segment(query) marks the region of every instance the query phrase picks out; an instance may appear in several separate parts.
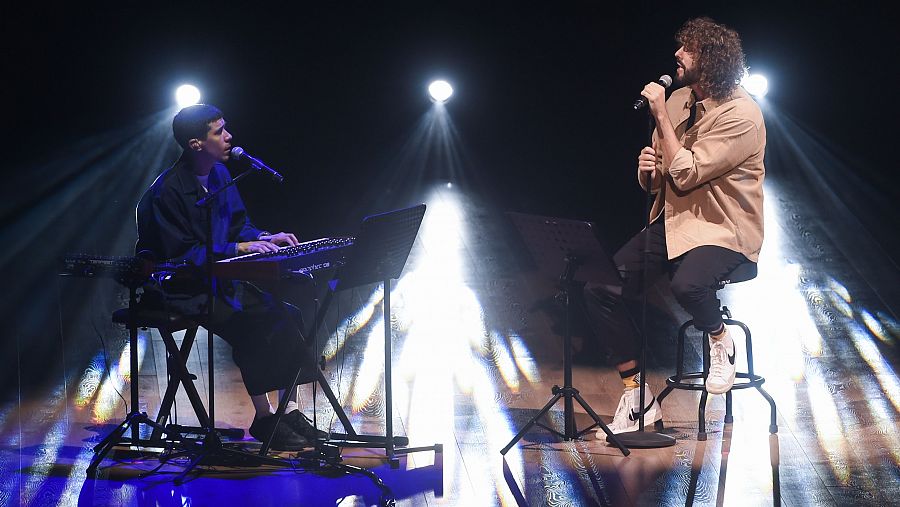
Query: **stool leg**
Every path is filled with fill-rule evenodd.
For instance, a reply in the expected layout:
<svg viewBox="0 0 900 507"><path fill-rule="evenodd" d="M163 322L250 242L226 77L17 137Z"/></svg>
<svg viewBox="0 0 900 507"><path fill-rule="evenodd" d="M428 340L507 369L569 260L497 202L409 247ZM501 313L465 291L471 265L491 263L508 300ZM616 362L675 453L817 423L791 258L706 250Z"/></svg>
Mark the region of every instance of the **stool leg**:
<svg viewBox="0 0 900 507"><path fill-rule="evenodd" d="M760 386L757 386L756 389L760 392L770 405L770 425L769 430L770 434L776 434L778 431L776 415L776 405L773 398Z"/></svg>
<svg viewBox="0 0 900 507"><path fill-rule="evenodd" d="M699 405L698 414L698 422L699 426L697 439L700 441L705 441L707 437L705 426L705 411L708 394L708 392L704 390L701 393L701 397Z"/></svg>
<svg viewBox="0 0 900 507"><path fill-rule="evenodd" d="M657 403L661 406L665 398L673 391L673 387L667 385L661 393L656 397ZM665 429L664 424L662 418L654 423L654 427L655 431L659 432Z"/></svg>
<svg viewBox="0 0 900 507"><path fill-rule="evenodd" d="M732 391L730 390L726 392L726 412L724 422L725 424L733 423L732 400Z"/></svg>
<svg viewBox="0 0 900 507"><path fill-rule="evenodd" d="M209 426L209 418L193 382L196 377L187 370L186 362L195 340L197 328L187 329L180 349L177 344L171 332L163 328L158 328L168 353L172 356L171 365L175 370L170 372L170 378L156 420L161 425L171 419L171 408L177 393L179 385L183 386L191 404L195 411L200 425L205 427ZM161 432L156 430L152 438L157 438L161 437Z"/></svg>
<svg viewBox="0 0 900 507"><path fill-rule="evenodd" d="M657 402L661 405L662 404L664 399L673 391L673 387L671 386L666 386L662 392L656 397Z"/></svg>

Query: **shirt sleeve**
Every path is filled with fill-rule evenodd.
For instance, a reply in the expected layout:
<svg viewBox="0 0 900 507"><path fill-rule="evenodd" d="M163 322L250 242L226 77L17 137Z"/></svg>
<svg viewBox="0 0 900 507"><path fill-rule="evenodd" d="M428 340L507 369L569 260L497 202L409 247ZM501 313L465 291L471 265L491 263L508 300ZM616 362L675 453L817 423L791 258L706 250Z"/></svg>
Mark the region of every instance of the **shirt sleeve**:
<svg viewBox="0 0 900 507"><path fill-rule="evenodd" d="M731 171L756 152L759 146L759 129L752 121L742 118L728 118L717 122L713 127L693 144L690 149L682 148L676 153L668 170L674 184L679 190L689 190Z"/></svg>

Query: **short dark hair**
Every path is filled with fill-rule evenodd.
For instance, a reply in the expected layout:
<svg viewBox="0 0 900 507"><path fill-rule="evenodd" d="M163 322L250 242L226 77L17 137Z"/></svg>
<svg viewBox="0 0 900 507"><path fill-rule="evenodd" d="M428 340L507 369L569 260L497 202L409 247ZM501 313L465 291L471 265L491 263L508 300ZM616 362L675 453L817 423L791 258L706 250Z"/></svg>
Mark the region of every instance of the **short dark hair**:
<svg viewBox="0 0 900 507"><path fill-rule="evenodd" d="M731 96L746 72L745 60L740 37L736 31L726 26L719 24L706 16L689 20L679 29L675 40L682 45L686 51L695 54L700 73L699 84L710 96L717 100L724 100Z"/></svg>
<svg viewBox="0 0 900 507"><path fill-rule="evenodd" d="M224 117L222 111L214 106L205 104L197 104L181 109L175 116L172 123L173 133L176 141L183 149L187 149L189 141L194 138L201 139L205 139L210 128L209 124Z"/></svg>

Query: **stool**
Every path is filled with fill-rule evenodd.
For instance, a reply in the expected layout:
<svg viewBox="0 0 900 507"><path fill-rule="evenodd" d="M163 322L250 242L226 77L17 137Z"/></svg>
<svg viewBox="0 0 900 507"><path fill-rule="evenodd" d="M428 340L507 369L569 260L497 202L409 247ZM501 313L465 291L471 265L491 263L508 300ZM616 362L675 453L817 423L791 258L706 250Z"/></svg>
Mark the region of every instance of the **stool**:
<svg viewBox="0 0 900 507"><path fill-rule="evenodd" d="M710 355L709 336L705 331L702 336L703 348L703 371L684 372L684 349L687 330L695 325L691 319L680 326L678 334L678 346L676 366L676 374L665 379L667 386L656 398L661 406L665 397L675 389L701 391L698 415L698 441L706 441L705 412L708 393L705 387L705 380L709 372ZM774 400L761 386L766 380L754 372L751 335L749 328L742 322L733 319L728 307L722 306L721 311L725 325L740 327L744 333L747 368L747 372L736 372L735 384L726 394L726 411L724 423L733 423L732 406L732 391L741 389L756 388L770 405L771 413L769 431L772 435L777 433L776 408ZM719 290L731 283L737 283L755 278L757 273L757 264L748 261L735 268L719 284ZM656 432L663 430L663 424L661 420L655 423Z"/></svg>
<svg viewBox="0 0 900 507"><path fill-rule="evenodd" d="M186 363L198 331L199 324L182 316L161 310L123 308L113 312L112 321L124 325L135 333L138 328L154 328L158 330L166 348L169 378L166 390L160 405L155 421L160 426L165 426L170 418L171 410L179 385L183 385L186 393L202 427L209 427L209 417L193 382L197 377L188 371ZM132 390L132 404L136 403L138 373L135 366L131 374ZM179 348L173 336L173 332L186 331L181 347ZM149 440L155 443L160 441L162 430L154 429ZM133 427L133 440L137 440L137 428ZM136 348L132 348L131 353L136 359ZM136 345L136 337L132 344Z"/></svg>

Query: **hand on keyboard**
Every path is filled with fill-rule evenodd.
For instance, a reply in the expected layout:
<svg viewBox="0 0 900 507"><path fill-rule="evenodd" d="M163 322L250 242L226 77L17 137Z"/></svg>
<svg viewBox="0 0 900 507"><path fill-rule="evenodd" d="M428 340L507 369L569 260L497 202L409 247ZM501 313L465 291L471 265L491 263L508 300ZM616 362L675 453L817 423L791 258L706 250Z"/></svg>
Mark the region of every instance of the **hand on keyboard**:
<svg viewBox="0 0 900 507"><path fill-rule="evenodd" d="M275 244L268 241L251 241L249 242L242 242L237 244L237 255L243 255L253 253L260 253L273 252L279 249Z"/></svg>
<svg viewBox="0 0 900 507"><path fill-rule="evenodd" d="M299 242L294 234L290 233L281 232L271 235L261 235L258 240L270 242L278 245L285 246L294 246L299 244Z"/></svg>

